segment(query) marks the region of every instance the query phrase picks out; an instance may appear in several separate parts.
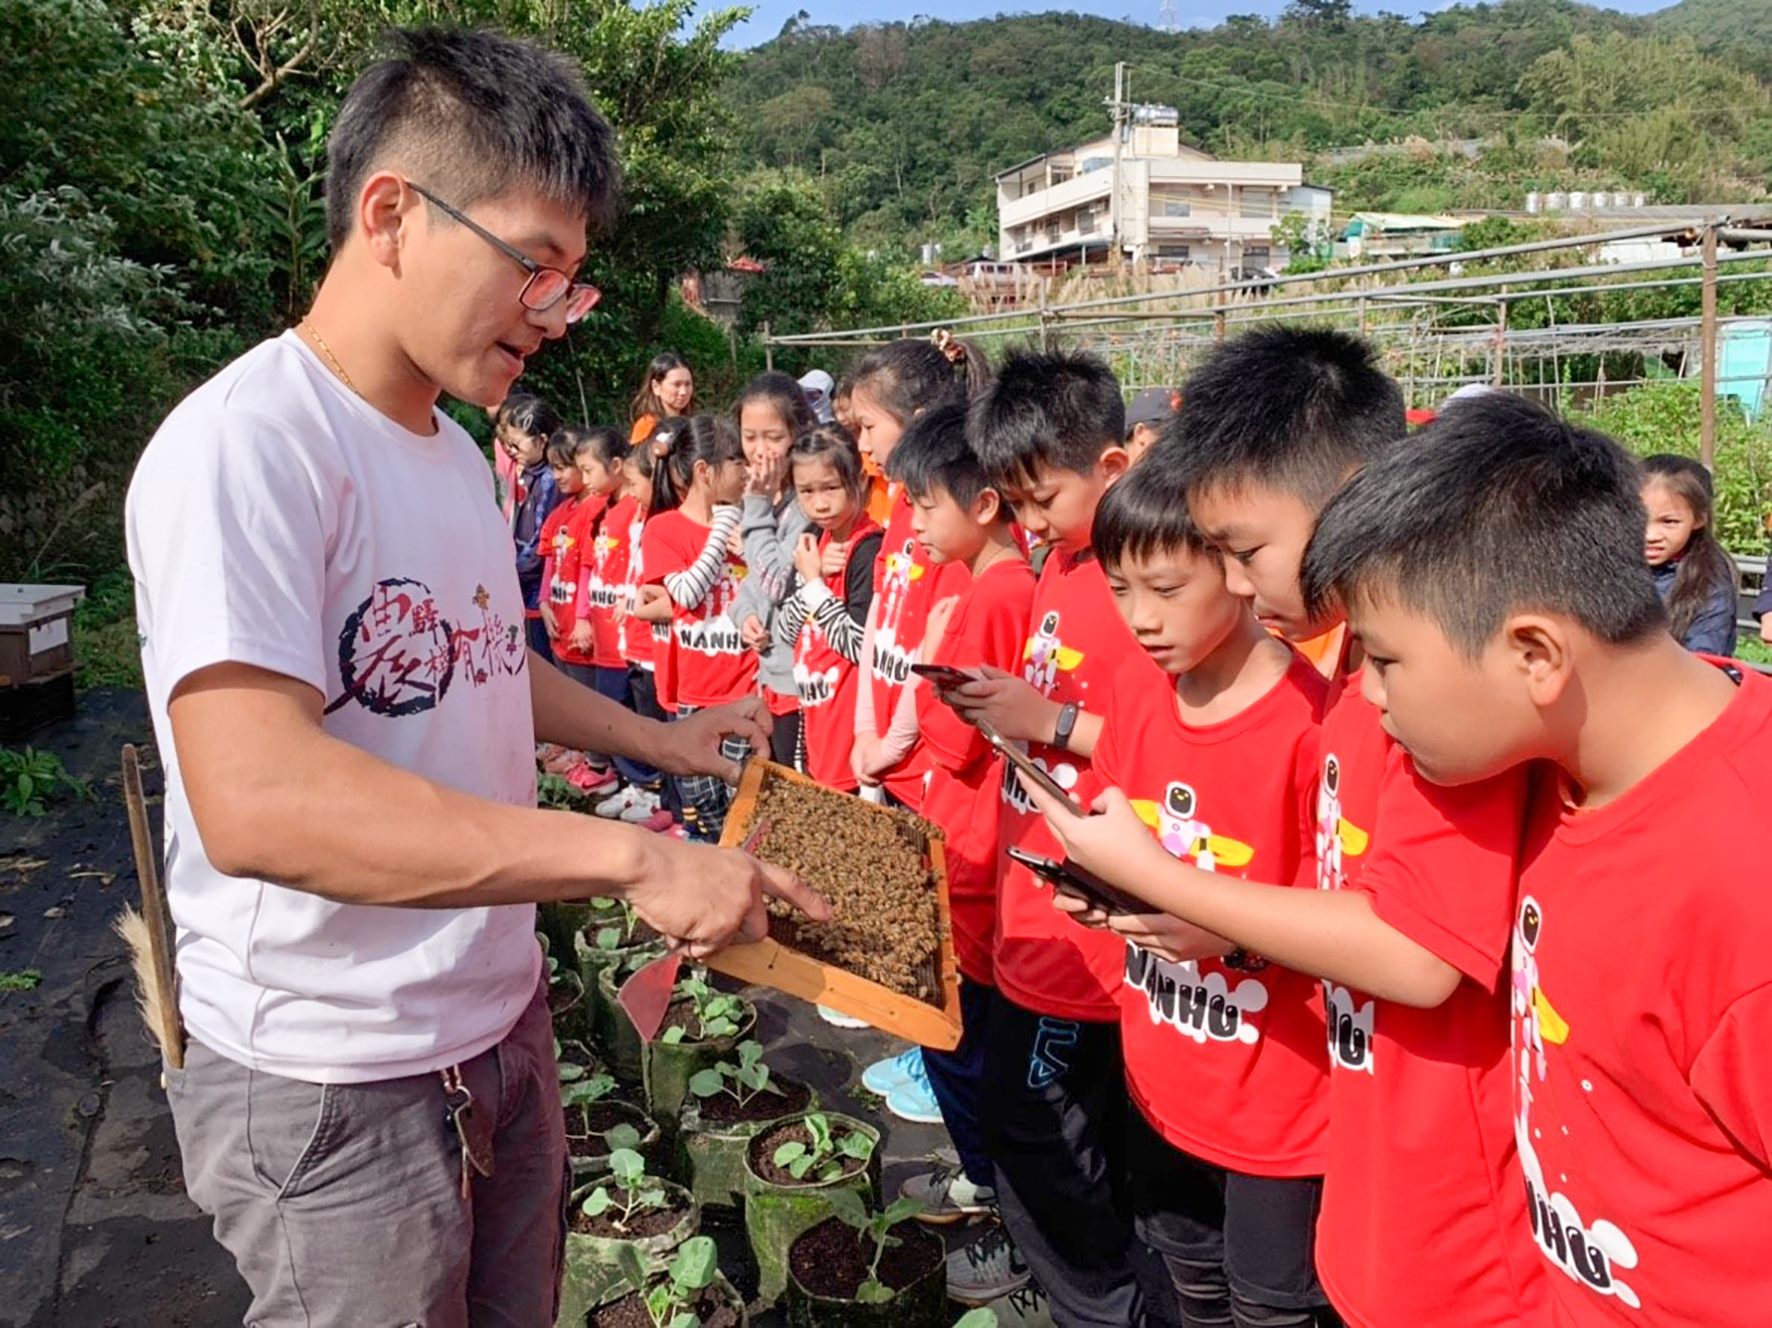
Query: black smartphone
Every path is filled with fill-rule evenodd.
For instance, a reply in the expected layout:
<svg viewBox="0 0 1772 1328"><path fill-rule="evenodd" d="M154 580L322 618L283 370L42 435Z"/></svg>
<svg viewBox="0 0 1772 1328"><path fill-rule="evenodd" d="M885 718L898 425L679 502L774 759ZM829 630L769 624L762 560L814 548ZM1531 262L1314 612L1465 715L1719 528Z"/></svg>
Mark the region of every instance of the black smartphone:
<svg viewBox="0 0 1772 1328"><path fill-rule="evenodd" d="M1120 890L1093 873L1075 864L1028 852L1014 845L1006 849L1009 856L1058 888L1062 888L1081 897L1110 914L1136 914L1153 912L1151 906Z"/></svg>
<svg viewBox="0 0 1772 1328"><path fill-rule="evenodd" d="M1048 772L1031 758L1015 743L1005 738L988 724L981 722L978 726L981 734L1018 770L1026 772L1032 780L1051 796L1061 802L1072 814L1080 817L1086 815L1086 811L1069 792L1056 782Z"/></svg>
<svg viewBox="0 0 1772 1328"><path fill-rule="evenodd" d="M909 665L910 671L942 688L955 688L981 680L978 676L961 669L949 665L916 662Z"/></svg>

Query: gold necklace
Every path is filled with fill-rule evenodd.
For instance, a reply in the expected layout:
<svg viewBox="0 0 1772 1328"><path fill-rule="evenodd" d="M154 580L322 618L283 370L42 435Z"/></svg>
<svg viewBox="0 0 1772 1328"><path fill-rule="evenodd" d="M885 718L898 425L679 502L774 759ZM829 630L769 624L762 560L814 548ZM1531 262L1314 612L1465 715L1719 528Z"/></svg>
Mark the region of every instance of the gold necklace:
<svg viewBox="0 0 1772 1328"><path fill-rule="evenodd" d="M355 395L366 400L348 373L309 320L304 318L299 325L320 352L331 369Z"/></svg>

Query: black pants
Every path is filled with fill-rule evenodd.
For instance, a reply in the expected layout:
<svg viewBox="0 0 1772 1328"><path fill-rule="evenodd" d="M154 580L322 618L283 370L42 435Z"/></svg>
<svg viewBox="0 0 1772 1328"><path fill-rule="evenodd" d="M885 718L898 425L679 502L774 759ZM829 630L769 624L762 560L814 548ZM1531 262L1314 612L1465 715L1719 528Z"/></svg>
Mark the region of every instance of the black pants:
<svg viewBox="0 0 1772 1328"><path fill-rule="evenodd" d="M1269 1178L1228 1171L1171 1146L1133 1107L1127 1127L1131 1200L1137 1237L1155 1257L1138 1263L1149 1324L1186 1328L1327 1328L1338 1323L1316 1278L1312 1253L1322 1185L1320 1178Z"/></svg>
<svg viewBox="0 0 1772 1328"><path fill-rule="evenodd" d="M629 701L636 713L645 718L667 723L669 718L657 700L656 677L653 671L631 664L628 671ZM682 805L678 795L674 779L661 776L659 784L661 803L675 819L682 821Z"/></svg>
<svg viewBox="0 0 1772 1328"><path fill-rule="evenodd" d="M775 763L793 769L802 769L801 758L802 713L797 709L788 714L772 716L771 750L770 757Z"/></svg>
<svg viewBox="0 0 1772 1328"><path fill-rule="evenodd" d="M1123 1328L1141 1322L1140 1292L1133 1259L1134 1235L1125 1193L1124 1125L1127 1110L1118 1024L1077 1022L1034 1014L993 991L979 1107L992 1162L1001 1217L1048 1300L1053 1320L1062 1328Z"/></svg>

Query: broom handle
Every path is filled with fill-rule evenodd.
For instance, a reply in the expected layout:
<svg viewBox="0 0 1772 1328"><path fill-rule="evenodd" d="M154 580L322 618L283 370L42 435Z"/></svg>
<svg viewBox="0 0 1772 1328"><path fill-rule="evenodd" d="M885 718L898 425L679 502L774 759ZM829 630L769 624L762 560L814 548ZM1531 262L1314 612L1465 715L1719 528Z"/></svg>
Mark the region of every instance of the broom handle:
<svg viewBox="0 0 1772 1328"><path fill-rule="evenodd" d="M170 909L160 879L135 746L127 743L122 749L123 782L135 861L142 894L143 912L149 935L152 980L155 986L162 1022L161 1039L168 1064L175 1069L184 1068L185 1039L177 1003Z"/></svg>

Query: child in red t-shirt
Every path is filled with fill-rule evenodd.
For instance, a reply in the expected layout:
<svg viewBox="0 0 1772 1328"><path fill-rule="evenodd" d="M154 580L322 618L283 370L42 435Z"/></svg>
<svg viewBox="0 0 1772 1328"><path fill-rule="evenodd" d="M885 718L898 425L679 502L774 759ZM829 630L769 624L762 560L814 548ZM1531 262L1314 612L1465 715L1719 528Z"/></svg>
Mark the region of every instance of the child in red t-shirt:
<svg viewBox="0 0 1772 1328"><path fill-rule="evenodd" d="M858 666L864 629L873 595L873 569L883 533L865 513L865 478L857 445L847 433L833 426L817 426L801 434L789 451L788 485L812 530L803 531L795 547L788 594L774 613L776 648L790 654L799 708L796 767L825 785L852 793L858 785L851 764L857 695L863 685Z"/></svg>
<svg viewBox="0 0 1772 1328"><path fill-rule="evenodd" d="M905 1181L901 1191L924 1205L919 1217L938 1224L987 1212L994 1201L993 1171L980 1120L979 1095L992 987L1001 763L984 737L940 700L936 689L913 676L920 732L933 760L921 814L944 831L952 934L960 981L962 1040L953 1051L922 1050L920 1064L907 1067L915 1080L919 1067L961 1162ZM972 672L988 666L1004 673L1019 665L1036 584L1009 514L966 439L965 408L952 404L925 413L912 424L893 453L887 471L911 501L911 529L932 567L958 566L967 573L959 591L932 606L918 662Z"/></svg>
<svg viewBox="0 0 1772 1328"><path fill-rule="evenodd" d="M1158 912L1104 914L1076 895L1060 894L1057 903L1126 939L1121 1024L1126 1080L1132 1102L1127 1179L1136 1231L1157 1258L1144 1260L1147 1323L1309 1324L1327 1304L1309 1258L1320 1200L1328 1121L1328 1068L1316 981L1252 953L1193 945L1198 930ZM1305 658L1266 631L1226 585L1223 564L1190 521L1175 468L1161 454L1145 458L1108 492L1095 516L1093 543L1122 616L1143 650L1117 677L1092 762L1098 779L1122 792L1166 853L1218 874L1315 885L1313 838L1317 740L1328 684Z"/></svg>
<svg viewBox="0 0 1772 1328"><path fill-rule="evenodd" d="M1762 866L1772 842L1763 800L1772 782L1772 682L1726 662L1688 655L1674 636L1642 555L1638 473L1623 449L1520 398L1495 393L1453 405L1412 441L1375 461L1326 507L1304 567L1310 598L1344 603L1367 653L1366 696L1426 779L1460 787L1523 762L1539 762L1512 925L1512 1122L1527 1201L1512 1234L1536 1245L1548 1269L1550 1323L1560 1328L1657 1323L1743 1328L1767 1322L1766 1236L1772 1223L1772 911Z"/></svg>
<svg viewBox="0 0 1772 1328"><path fill-rule="evenodd" d="M742 447L734 424L722 417L698 416L656 434L655 451L663 450L654 467L652 513L645 527L642 544L645 584L662 588L669 602L676 713L680 717L756 694L757 656L743 641L731 611L746 568L736 549L739 509L745 474ZM689 838L707 842L718 841L731 798L731 787L714 776L678 776L677 785ZM729 738L721 749L729 759L742 762L749 754L748 743Z"/></svg>
<svg viewBox="0 0 1772 1328"><path fill-rule="evenodd" d="M1508 1120L1505 994L1502 979L1525 794L1517 774L1451 790L1430 785L1381 726L1382 717L1353 684L1342 686L1323 723L1316 815L1319 891L1233 879L1181 863L1135 834L1143 824L1123 796L1110 792L1082 819L1035 793L1071 856L1154 906L1205 929L1202 945L1236 944L1324 981L1331 1076L1327 1166L1316 1248L1317 1273L1337 1312L1355 1328L1492 1328L1539 1323L1545 1288L1528 1246L1517 1234L1524 1207ZM1326 330L1270 329L1227 341L1189 379L1175 433L1152 450L1178 468L1192 518L1225 558L1227 585L1251 601L1257 619L1296 640L1319 635L1340 615L1307 613L1299 581L1300 562L1318 510L1349 473L1404 433L1402 394L1358 338Z"/></svg>
<svg viewBox="0 0 1772 1328"><path fill-rule="evenodd" d="M955 564L933 569L910 530L910 506L901 488L893 486L890 512L875 568L874 595L861 655L868 677L858 696L852 767L862 785L883 786L892 799L914 810L920 808L930 760L917 739L915 696L906 690L910 664L920 646L930 606L958 590L952 582L964 572ZM961 365L928 341L908 339L891 343L865 356L849 381L855 433L863 457L884 469L905 428L924 411L964 400L968 384L983 379L982 361L960 343L952 341Z"/></svg>
<svg viewBox="0 0 1772 1328"><path fill-rule="evenodd" d="M1138 1322L1139 1296L1130 1250L1134 1238L1122 1190L1125 1096L1119 1030L1124 947L1119 937L1075 926L1051 907L1051 890L1017 862L1000 863L993 959L994 985L980 1101L1003 1221L1061 1322L1107 1326ZM1116 673L1137 651L1090 547L1093 517L1103 493L1127 469L1121 389L1106 365L1085 355L1010 354L996 380L973 404L967 433L987 475L1028 533L1053 545L1038 579L1019 675L985 666L979 680L944 693L970 723L986 723L1003 739L1019 742L1055 780L1087 800L1096 788L1090 762ZM1017 782L1007 776L1001 784L999 846L1051 857L1057 844ZM1014 1280L1014 1262L974 1257L950 1276L950 1289L961 1301L974 1301Z"/></svg>
<svg viewBox="0 0 1772 1328"><path fill-rule="evenodd" d="M608 428L568 426L558 431L549 445L550 462L560 492L574 496L563 527L552 527L560 508L550 515L548 529L554 529L544 576L543 613L555 659L571 677L587 686L596 686L592 625L586 601L586 586L595 566L594 545L600 524L621 481L620 459L625 450L618 432Z"/></svg>

